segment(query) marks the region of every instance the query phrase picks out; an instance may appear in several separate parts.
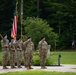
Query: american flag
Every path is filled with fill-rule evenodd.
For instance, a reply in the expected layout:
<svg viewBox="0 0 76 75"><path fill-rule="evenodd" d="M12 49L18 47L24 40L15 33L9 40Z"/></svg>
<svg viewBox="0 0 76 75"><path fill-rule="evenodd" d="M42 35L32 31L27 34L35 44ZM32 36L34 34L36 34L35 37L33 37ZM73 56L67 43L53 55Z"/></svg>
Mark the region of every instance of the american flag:
<svg viewBox="0 0 76 75"><path fill-rule="evenodd" d="M17 33L17 23L18 17L16 12L15 10L14 16L12 28L11 33L11 37L14 38L16 37Z"/></svg>

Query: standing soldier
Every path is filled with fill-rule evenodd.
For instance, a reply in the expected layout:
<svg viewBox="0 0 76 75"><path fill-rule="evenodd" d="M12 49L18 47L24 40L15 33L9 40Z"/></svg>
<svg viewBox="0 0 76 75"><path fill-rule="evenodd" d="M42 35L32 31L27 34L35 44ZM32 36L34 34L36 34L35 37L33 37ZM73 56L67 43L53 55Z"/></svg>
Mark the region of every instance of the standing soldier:
<svg viewBox="0 0 76 75"><path fill-rule="evenodd" d="M11 68L16 68L15 65L15 63L16 59L15 61L16 57L16 36L15 38L11 40L10 47L10 64Z"/></svg>
<svg viewBox="0 0 76 75"><path fill-rule="evenodd" d="M47 42L45 41L45 37L42 37L41 40L38 45L40 54L40 64L42 69L45 69L46 68L45 65L47 55L48 47L47 46Z"/></svg>
<svg viewBox="0 0 76 75"><path fill-rule="evenodd" d="M23 53L24 61L24 65L26 69L26 62L25 64L26 60L25 53L26 50L25 43L27 41L23 42L22 47Z"/></svg>
<svg viewBox="0 0 76 75"><path fill-rule="evenodd" d="M8 57L9 45L9 39L8 41L7 36L6 34L2 40L1 39L2 51L2 56L3 60L2 58L3 64L2 62L3 68L4 69L8 69L6 66L8 61Z"/></svg>
<svg viewBox="0 0 76 75"><path fill-rule="evenodd" d="M32 56L33 58L32 54L33 56L34 44L32 41L32 38L30 37L28 37L27 42L26 40L24 44L25 46L25 60L26 68L29 69L33 69L31 66Z"/></svg>
<svg viewBox="0 0 76 75"><path fill-rule="evenodd" d="M17 42L17 64L18 68L22 68L21 65L22 53L22 40L20 38Z"/></svg>
<svg viewBox="0 0 76 75"><path fill-rule="evenodd" d="M48 44L48 48L47 57L51 56L50 55L50 50L51 46L52 45Z"/></svg>

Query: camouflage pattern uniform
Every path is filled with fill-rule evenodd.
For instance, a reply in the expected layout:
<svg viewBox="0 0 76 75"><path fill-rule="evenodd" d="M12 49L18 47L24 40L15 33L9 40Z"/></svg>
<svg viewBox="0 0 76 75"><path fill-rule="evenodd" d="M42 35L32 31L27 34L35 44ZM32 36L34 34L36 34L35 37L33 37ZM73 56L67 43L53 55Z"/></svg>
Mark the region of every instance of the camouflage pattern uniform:
<svg viewBox="0 0 76 75"><path fill-rule="evenodd" d="M26 48L25 49L25 60L26 68L29 69L33 69L31 67L31 63L33 55L34 45L32 41L28 42L30 41L25 41L25 44L24 44Z"/></svg>
<svg viewBox="0 0 76 75"><path fill-rule="evenodd" d="M45 65L47 54L48 49L47 42L45 41L42 42L41 40L38 45L40 54L40 62L41 68L45 68Z"/></svg>
<svg viewBox="0 0 76 75"><path fill-rule="evenodd" d="M12 40L10 44L10 64L11 68L17 68L15 67L16 55L16 41L14 40Z"/></svg>
<svg viewBox="0 0 76 75"><path fill-rule="evenodd" d="M25 51L26 51L25 42L23 42L22 47L24 59L24 65L26 69L26 64L25 61L26 63Z"/></svg>
<svg viewBox="0 0 76 75"><path fill-rule="evenodd" d="M18 68L21 68L21 64L22 54L22 42L23 41L19 40L17 42L17 64Z"/></svg>
<svg viewBox="0 0 76 75"><path fill-rule="evenodd" d="M9 47L9 40L7 38L6 41L3 39L1 40L2 52L2 59L3 57L2 61L3 69L7 69L6 64L7 66L8 58L9 53L8 55Z"/></svg>

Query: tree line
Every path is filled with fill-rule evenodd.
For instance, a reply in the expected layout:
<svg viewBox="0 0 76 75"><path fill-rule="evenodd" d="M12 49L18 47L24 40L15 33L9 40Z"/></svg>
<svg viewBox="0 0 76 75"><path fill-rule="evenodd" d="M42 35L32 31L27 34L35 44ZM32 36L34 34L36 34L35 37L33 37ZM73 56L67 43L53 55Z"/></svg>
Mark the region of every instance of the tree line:
<svg viewBox="0 0 76 75"><path fill-rule="evenodd" d="M23 13L23 18L25 21L27 17L38 17L42 19L47 21L49 25L50 28L53 28L53 33L54 31L57 35L58 33L59 39L58 37L57 47L60 49L66 49L71 48L73 36L75 41L76 39L76 7L75 9L76 5L76 0L27 0L29 1L25 0L24 0L23 9L24 15ZM0 0L0 33L4 35L7 33L9 35L9 39L10 37L11 30L12 24L13 14L15 7L16 0ZM22 1L18 0L18 15L19 19L18 24L18 35L20 35L20 10L21 9L20 6L21 2ZM27 34L26 33L23 25L23 35ZM36 2L40 1L39 2L39 3Z"/></svg>

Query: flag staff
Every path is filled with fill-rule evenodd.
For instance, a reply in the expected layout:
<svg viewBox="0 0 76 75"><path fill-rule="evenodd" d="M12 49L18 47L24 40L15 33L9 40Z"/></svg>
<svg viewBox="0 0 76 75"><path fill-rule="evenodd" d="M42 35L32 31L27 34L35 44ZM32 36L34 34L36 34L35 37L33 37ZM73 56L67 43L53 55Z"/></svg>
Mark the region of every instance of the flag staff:
<svg viewBox="0 0 76 75"><path fill-rule="evenodd" d="M17 10L18 0L16 0L16 14L18 14Z"/></svg>
<svg viewBox="0 0 76 75"><path fill-rule="evenodd" d="M23 18L23 0L21 0L21 40L22 38L22 30Z"/></svg>
<svg viewBox="0 0 76 75"><path fill-rule="evenodd" d="M17 8L18 0L16 0L16 5L14 13L13 25L12 26L11 33L11 37L14 38L17 36L17 23L18 19L17 12Z"/></svg>
<svg viewBox="0 0 76 75"><path fill-rule="evenodd" d="M16 21L17 19L16 23L18 23L18 11L17 10L18 0L16 0ZM17 36L17 29L16 30L16 38ZM16 27L17 28L17 24Z"/></svg>
<svg viewBox="0 0 76 75"><path fill-rule="evenodd" d="M37 0L37 17L41 16L39 14L39 0Z"/></svg>

